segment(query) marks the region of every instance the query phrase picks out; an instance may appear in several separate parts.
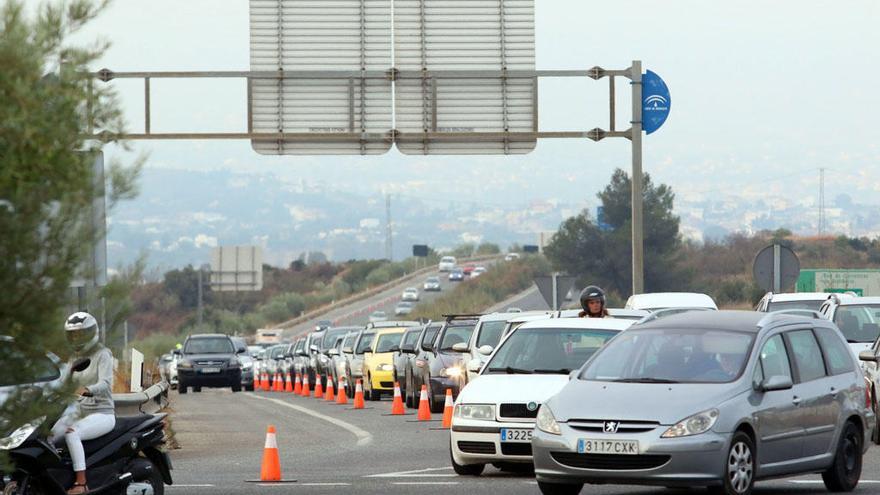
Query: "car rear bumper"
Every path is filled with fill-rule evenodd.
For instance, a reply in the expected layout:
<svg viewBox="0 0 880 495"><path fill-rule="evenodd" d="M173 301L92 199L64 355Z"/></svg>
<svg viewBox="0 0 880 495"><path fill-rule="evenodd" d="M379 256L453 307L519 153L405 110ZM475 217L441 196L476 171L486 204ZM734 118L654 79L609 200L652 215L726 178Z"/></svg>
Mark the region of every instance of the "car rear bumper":
<svg viewBox="0 0 880 495"><path fill-rule="evenodd" d="M673 439L660 439L658 430L631 435L594 433L576 430L561 422L562 435L551 435L536 429L532 441L536 477L538 481L553 483L608 483L654 485L678 487L719 485L724 471L727 445L729 440L726 435L709 432L696 436ZM639 455L590 454L578 454L577 441L582 438L605 440L635 440L639 442Z"/></svg>

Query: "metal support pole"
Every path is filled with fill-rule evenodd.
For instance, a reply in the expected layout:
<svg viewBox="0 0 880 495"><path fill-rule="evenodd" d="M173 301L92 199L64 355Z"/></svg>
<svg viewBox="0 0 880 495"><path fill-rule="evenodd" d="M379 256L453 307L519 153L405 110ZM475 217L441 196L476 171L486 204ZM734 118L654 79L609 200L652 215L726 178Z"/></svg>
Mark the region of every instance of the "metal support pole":
<svg viewBox="0 0 880 495"><path fill-rule="evenodd" d="M203 320L203 271L201 267L197 270L198 282L198 292L197 311L197 325L201 327Z"/></svg>
<svg viewBox="0 0 880 495"><path fill-rule="evenodd" d="M632 120L631 135L632 157L632 257L632 288L633 294L639 294L644 292L644 256L643 233L643 182L642 159L642 72L641 61L635 60L632 64L630 76L632 88Z"/></svg>
<svg viewBox="0 0 880 495"><path fill-rule="evenodd" d="M781 292L781 276L780 272L781 258L781 246L778 244L773 244L773 292L777 293Z"/></svg>
<svg viewBox="0 0 880 495"><path fill-rule="evenodd" d="M552 281L551 279L552 285L552 310L555 311L559 309L558 298L558 273L554 272L552 275Z"/></svg>

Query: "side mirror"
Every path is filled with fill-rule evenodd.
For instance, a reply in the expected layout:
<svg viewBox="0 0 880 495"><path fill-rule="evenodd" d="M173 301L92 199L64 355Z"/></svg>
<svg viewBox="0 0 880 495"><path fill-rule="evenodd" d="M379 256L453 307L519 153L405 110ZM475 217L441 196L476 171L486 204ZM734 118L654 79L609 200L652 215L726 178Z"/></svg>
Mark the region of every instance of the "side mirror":
<svg viewBox="0 0 880 495"><path fill-rule="evenodd" d="M181 356L182 354L181 350L177 349L176 349L171 353L177 356Z"/></svg>
<svg viewBox="0 0 880 495"><path fill-rule="evenodd" d="M234 352L237 354L243 354L247 353L247 350L244 348L239 348Z"/></svg>
<svg viewBox="0 0 880 495"><path fill-rule="evenodd" d="M414 354L415 352L415 348L414 344L405 344L399 348L402 353L410 354Z"/></svg>
<svg viewBox="0 0 880 495"><path fill-rule="evenodd" d="M353 352L353 351L352 347L343 347L342 352L348 354L352 354Z"/></svg>
<svg viewBox="0 0 880 495"><path fill-rule="evenodd" d="M310 348L311 351L314 352L318 352L319 350L317 346L318 345L311 345Z"/></svg>
<svg viewBox="0 0 880 495"><path fill-rule="evenodd" d="M461 353L468 352L468 344L465 342L461 342L457 343L452 346L452 350L455 352L459 352Z"/></svg>
<svg viewBox="0 0 880 495"><path fill-rule="evenodd" d="M339 356L339 350L334 348L329 350L328 353L331 356Z"/></svg>
<svg viewBox="0 0 880 495"><path fill-rule="evenodd" d="M421 347L424 351L432 352L434 349L433 344L429 343L423 343Z"/></svg>
<svg viewBox="0 0 880 495"><path fill-rule="evenodd" d="M399 345L395 345L390 348L389 348L388 352L400 352L400 347Z"/></svg>
<svg viewBox="0 0 880 495"><path fill-rule="evenodd" d="M467 369L469 372L478 373L481 371L482 366L482 362L478 359L473 359L468 362Z"/></svg>
<svg viewBox="0 0 880 495"><path fill-rule="evenodd" d="M362 354L366 355L367 354L371 354L374 352L370 349L365 349L367 350L364 350Z"/></svg>
<svg viewBox="0 0 880 495"><path fill-rule="evenodd" d="M793 385L791 378L787 376L773 376L766 379L760 384L760 391L764 392L786 390L791 389Z"/></svg>
<svg viewBox="0 0 880 495"><path fill-rule="evenodd" d="M477 349L478 353L483 354L481 355L487 356L491 355L494 350L493 346L487 344L482 346Z"/></svg>
<svg viewBox="0 0 880 495"><path fill-rule="evenodd" d="M578 375L579 375L580 371L579 369L575 369L570 372L568 376L569 377L569 381L576 379L577 379Z"/></svg>
<svg viewBox="0 0 880 495"><path fill-rule="evenodd" d="M863 361L872 362L878 362L878 358L872 350L865 350L860 352L858 356L859 360Z"/></svg>
<svg viewBox="0 0 880 495"><path fill-rule="evenodd" d="M305 350L301 350L297 352L297 355L303 357L307 357L310 355Z"/></svg>
<svg viewBox="0 0 880 495"><path fill-rule="evenodd" d="M72 370L75 372L81 372L88 368L91 362L90 358L82 358L75 361L72 366Z"/></svg>

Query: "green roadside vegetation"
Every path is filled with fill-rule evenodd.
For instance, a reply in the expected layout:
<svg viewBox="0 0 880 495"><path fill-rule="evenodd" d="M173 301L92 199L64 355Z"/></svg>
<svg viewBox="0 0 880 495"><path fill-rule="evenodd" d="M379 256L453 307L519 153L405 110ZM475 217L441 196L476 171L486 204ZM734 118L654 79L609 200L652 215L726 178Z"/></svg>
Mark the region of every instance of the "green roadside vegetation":
<svg viewBox="0 0 880 495"><path fill-rule="evenodd" d="M420 318L436 320L447 314L467 314L482 313L489 307L509 297L526 289L533 284L535 276L544 275L550 272L550 263L542 255L525 255L519 259L511 261L500 261L491 267L481 276L461 282L452 290L447 292L430 303L419 304L407 319L416 319Z"/></svg>

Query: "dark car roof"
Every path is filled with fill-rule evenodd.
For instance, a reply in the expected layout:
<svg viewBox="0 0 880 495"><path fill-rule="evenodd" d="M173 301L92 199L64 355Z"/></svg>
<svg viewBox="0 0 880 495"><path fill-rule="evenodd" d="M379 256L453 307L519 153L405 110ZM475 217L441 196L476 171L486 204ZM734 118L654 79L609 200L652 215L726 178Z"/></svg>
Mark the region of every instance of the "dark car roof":
<svg viewBox="0 0 880 495"><path fill-rule="evenodd" d="M229 336L225 334L215 333L213 334L197 334L191 335L188 337L189 339L202 338L230 338Z"/></svg>
<svg viewBox="0 0 880 495"><path fill-rule="evenodd" d="M793 323L798 322L814 323L818 320L810 319L792 314L766 313L750 311L719 310L721 311L689 311L659 318L635 324L631 329L671 328L690 329L709 329L756 333L763 327L758 324L765 319L773 320L782 319Z"/></svg>

